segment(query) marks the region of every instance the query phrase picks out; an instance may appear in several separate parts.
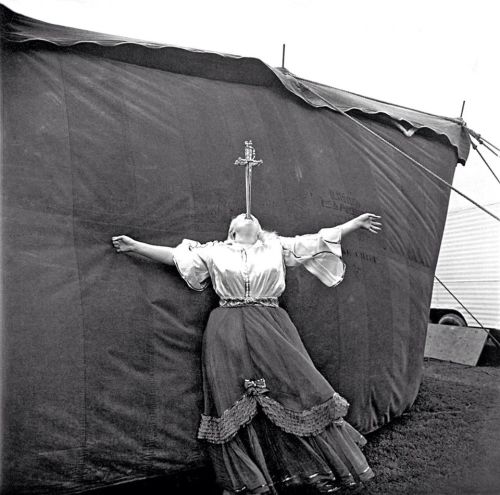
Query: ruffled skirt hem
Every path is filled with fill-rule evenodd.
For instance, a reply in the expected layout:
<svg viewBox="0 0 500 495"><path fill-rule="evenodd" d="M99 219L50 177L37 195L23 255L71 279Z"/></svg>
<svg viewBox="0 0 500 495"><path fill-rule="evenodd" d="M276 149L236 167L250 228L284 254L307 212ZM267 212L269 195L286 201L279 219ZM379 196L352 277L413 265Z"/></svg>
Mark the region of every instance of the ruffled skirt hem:
<svg viewBox="0 0 500 495"><path fill-rule="evenodd" d="M260 409L273 423L284 431L299 436L309 436L318 434L334 421L340 420L347 414L349 403L339 394L334 392L331 398L324 402L302 411L296 411L286 408L277 401L267 395L268 390L264 379L257 380L245 380L246 393L219 417L202 414L200 425L198 431L198 438L213 443L224 443L233 438L241 427L248 424Z"/></svg>
<svg viewBox="0 0 500 495"><path fill-rule="evenodd" d="M353 487L360 483L370 480L374 475L361 450L366 443L365 438L345 420L340 418L330 423L320 432L310 436L299 436L285 431L278 426L259 408L257 414L246 424L241 427L231 439L223 443L207 443L219 486L225 489L227 493L252 494L263 493L275 494L286 493L290 487L311 485L320 493L332 493L342 487Z"/></svg>

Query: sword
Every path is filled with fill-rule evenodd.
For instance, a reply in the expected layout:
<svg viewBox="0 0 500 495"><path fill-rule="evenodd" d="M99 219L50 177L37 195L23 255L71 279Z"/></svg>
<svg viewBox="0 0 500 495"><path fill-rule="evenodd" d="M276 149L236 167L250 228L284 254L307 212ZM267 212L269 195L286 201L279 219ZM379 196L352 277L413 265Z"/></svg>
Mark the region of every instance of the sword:
<svg viewBox="0 0 500 495"><path fill-rule="evenodd" d="M245 142L245 148L244 152L245 158L240 157L235 161L235 165L245 166L245 175L246 197L246 218L251 220L251 192L252 172L252 168L256 166L261 165L264 161L255 159L255 149L252 144L251 140Z"/></svg>

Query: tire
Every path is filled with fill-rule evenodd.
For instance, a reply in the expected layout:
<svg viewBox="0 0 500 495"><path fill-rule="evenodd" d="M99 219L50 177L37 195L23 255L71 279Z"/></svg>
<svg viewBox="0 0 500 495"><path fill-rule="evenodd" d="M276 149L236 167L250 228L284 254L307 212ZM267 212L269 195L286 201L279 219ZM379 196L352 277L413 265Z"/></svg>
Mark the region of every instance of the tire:
<svg viewBox="0 0 500 495"><path fill-rule="evenodd" d="M457 314L453 313L446 313L439 318L438 324L445 325L450 325L463 327L467 326L465 319L461 316Z"/></svg>

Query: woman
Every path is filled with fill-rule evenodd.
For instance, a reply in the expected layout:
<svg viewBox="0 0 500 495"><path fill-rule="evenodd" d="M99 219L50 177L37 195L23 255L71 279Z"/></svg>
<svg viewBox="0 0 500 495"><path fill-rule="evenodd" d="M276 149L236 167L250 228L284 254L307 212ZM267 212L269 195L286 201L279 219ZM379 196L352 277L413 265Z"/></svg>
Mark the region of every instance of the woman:
<svg viewBox="0 0 500 495"><path fill-rule="evenodd" d="M360 228L377 234L381 229L380 217L367 213L336 227L321 229L318 233L287 238L263 231L257 219L241 214L231 221L227 241L202 244L187 239L175 248L146 244L122 235L111 238L117 252L137 253L170 265L174 264L191 289L202 291L211 282L220 299L220 306L211 312L203 338L202 348L204 408L197 438L206 442L214 467L218 483L224 488L224 493L281 493L291 486L306 484L313 487L319 493L332 493L343 487L354 487L374 476L360 449L367 441L343 419L350 405L330 385L315 367L286 312L278 306L278 298L285 289L285 266L302 265L329 287L342 282L345 266L341 258L341 238Z"/></svg>

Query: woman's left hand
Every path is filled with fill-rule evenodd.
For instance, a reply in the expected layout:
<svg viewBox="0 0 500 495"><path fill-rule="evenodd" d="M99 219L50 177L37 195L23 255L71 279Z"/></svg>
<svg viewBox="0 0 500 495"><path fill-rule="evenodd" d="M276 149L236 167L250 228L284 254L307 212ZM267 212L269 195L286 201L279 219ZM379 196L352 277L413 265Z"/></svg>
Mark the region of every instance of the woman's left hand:
<svg viewBox="0 0 500 495"><path fill-rule="evenodd" d="M356 218L356 222L357 222L360 228L364 229L376 234L380 232L382 228L382 224L379 220L381 217L377 215L369 213L365 213Z"/></svg>

